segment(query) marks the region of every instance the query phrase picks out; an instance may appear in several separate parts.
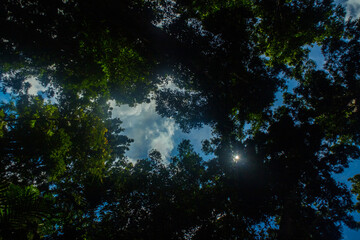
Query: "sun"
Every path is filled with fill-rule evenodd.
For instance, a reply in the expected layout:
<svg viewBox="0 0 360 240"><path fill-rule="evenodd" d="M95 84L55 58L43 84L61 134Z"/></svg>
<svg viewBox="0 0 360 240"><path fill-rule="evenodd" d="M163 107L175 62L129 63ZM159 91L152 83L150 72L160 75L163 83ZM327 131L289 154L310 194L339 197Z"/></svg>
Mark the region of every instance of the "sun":
<svg viewBox="0 0 360 240"><path fill-rule="evenodd" d="M234 161L237 162L240 160L240 156L239 155L235 155L234 157Z"/></svg>

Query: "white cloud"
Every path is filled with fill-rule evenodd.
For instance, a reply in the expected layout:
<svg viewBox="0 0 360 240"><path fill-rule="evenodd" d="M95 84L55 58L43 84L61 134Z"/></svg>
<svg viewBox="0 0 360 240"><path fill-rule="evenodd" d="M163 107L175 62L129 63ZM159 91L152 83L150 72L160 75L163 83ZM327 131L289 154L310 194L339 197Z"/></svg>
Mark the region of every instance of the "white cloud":
<svg viewBox="0 0 360 240"><path fill-rule="evenodd" d="M199 152L201 149L201 141L211 137L211 128L207 126L200 129L194 129L188 134L181 131L174 119L168 118L164 118L157 114L156 109L156 103L153 99L148 103L137 104L136 106L132 107L126 105L116 106L116 101L112 100L108 102L113 109L112 113L113 117L120 118L123 122L122 126L125 130L124 134L135 140L131 145L127 155L131 160L146 158L150 150L155 149L160 152L164 160L169 160L172 154L176 154L175 147L180 143L182 139L189 139L194 145L194 149ZM173 83L171 76L163 80L165 82L157 87L161 89L165 88L181 90Z"/></svg>
<svg viewBox="0 0 360 240"><path fill-rule="evenodd" d="M153 104L145 104L147 103L139 104L135 105L137 106L131 107L128 105L126 105L116 106L116 104L115 100L111 100L109 101L110 107L114 108L114 113L113 111L114 117L120 117L121 115L121 119L132 117L140 116L143 112L147 112L152 110L150 108L154 107L151 105Z"/></svg>
<svg viewBox="0 0 360 240"><path fill-rule="evenodd" d="M34 96L41 95L47 100L51 100L49 101L54 104L58 102L57 101L58 94L60 91L60 89L55 87L52 83L49 84L45 87L38 81L36 77L29 77L23 82L30 84L30 88L26 90L29 95L36 95ZM45 93L50 88L52 88L54 91L54 96L50 98L47 97Z"/></svg>
<svg viewBox="0 0 360 240"><path fill-rule="evenodd" d="M28 90L28 94L33 95L38 95L39 92L42 92L46 90L47 88L41 85L41 83L34 77L30 77L25 80L25 83L29 83L30 84L30 88Z"/></svg>
<svg viewBox="0 0 360 240"><path fill-rule="evenodd" d="M41 83L35 76L27 77L24 81L21 89L19 89L20 93L25 93L30 95L37 96L41 95L45 100L49 100L52 103L57 103L57 98L60 91L60 89L56 87L51 83L44 87ZM18 91L13 91L15 90L11 87L7 87L5 92L3 95L2 100L12 97L17 97L18 95ZM49 99L45 93L45 92L51 89L54 91L54 96L50 98ZM13 77L8 74L5 74L5 77ZM0 87L3 87L3 83L1 81L0 83ZM26 89L25 86L29 88Z"/></svg>
<svg viewBox="0 0 360 240"><path fill-rule="evenodd" d="M163 118L155 112L155 108L156 104L154 100L149 103L145 103L139 104L134 107L131 107L127 105L117 106L114 101L110 101L110 106L113 107L113 117L119 117L123 122L122 128L123 126L125 129L125 134L130 138L134 139L129 151L127 154L130 159L138 159L145 158L148 154L149 150L154 149L158 150L162 155L164 159L169 158L170 154L174 147L174 136L177 129L178 129L173 119Z"/></svg>
<svg viewBox="0 0 360 240"><path fill-rule="evenodd" d="M347 13L347 18L351 17L349 16L356 18L360 18L360 0L349 0L344 3Z"/></svg>
<svg viewBox="0 0 360 240"><path fill-rule="evenodd" d="M119 117L123 122L122 127L125 128L124 134L135 140L131 145L127 155L130 159L141 159L146 158L150 150L155 149L159 151L163 157L164 160L169 160L172 154L176 153L175 148L181 141L183 139L188 139L193 143L195 151L200 152L201 148L201 141L211 137L211 128L207 126L200 129L194 129L189 133L183 133L173 119L169 118L163 118L157 114L155 109L156 105L155 101L139 104L134 107L129 107L128 105L116 106L115 101L109 101L110 105L113 109L113 117Z"/></svg>
<svg viewBox="0 0 360 240"><path fill-rule="evenodd" d="M165 131L159 131L160 128L158 128L156 134L152 132L147 133L151 136L148 137L155 137L150 140L150 145L151 149L155 149L158 150L167 160L170 156L170 154L174 147L174 143L173 139L175 132L176 128L174 120L169 119L165 119L163 122L163 130Z"/></svg>

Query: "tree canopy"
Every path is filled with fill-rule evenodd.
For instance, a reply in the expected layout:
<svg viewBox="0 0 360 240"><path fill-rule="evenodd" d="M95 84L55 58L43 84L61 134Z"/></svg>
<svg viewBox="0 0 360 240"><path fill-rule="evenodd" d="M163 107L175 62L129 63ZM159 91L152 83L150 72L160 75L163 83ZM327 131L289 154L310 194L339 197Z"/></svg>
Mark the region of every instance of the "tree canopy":
<svg viewBox="0 0 360 240"><path fill-rule="evenodd" d="M353 194L360 196L360 174L351 178L352 189L334 179L334 174L339 173L360 157L360 105L360 20L345 17L345 10L331 0L155 0L102 0L30 0L3 0L0 11L0 83L4 94L13 94L0 105L0 239L275 239L341 239L343 226L357 230L360 226L353 216L360 208L352 199ZM202 150L193 148L190 140L182 140L173 156L166 160L156 149L149 149L148 156L133 160L125 156L133 140L124 135L121 118L113 118L109 100L130 106L155 101L157 114L173 119L185 133L208 124L212 129L212 138L203 141ZM314 45L321 47L325 62L321 68L308 56ZM35 79L47 89L45 93L34 96L29 93L29 79ZM280 104L274 96L280 92L284 94ZM161 87L169 81L176 87L171 88ZM288 90L289 82L296 82L294 89Z"/></svg>

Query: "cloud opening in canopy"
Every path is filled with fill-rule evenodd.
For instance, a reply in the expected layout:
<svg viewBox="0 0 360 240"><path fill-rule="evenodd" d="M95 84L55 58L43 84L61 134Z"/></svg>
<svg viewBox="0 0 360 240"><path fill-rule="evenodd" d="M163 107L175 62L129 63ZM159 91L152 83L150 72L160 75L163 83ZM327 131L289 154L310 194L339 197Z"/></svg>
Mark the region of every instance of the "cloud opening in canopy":
<svg viewBox="0 0 360 240"><path fill-rule="evenodd" d="M123 126L125 129L125 134L130 138L134 139L134 140L127 154L130 159L140 159L146 157L148 154L149 150L154 149L158 150L162 155L164 159L168 159L174 147L174 139L175 132L178 128L176 125L174 120L169 118L163 118L155 112L155 108L156 104L154 100L149 103L145 103L139 104L134 107L131 107L127 105L116 106L115 101L111 100L110 105L113 109L113 117L119 117L123 122L122 128Z"/></svg>
<svg viewBox="0 0 360 240"><path fill-rule="evenodd" d="M345 6L347 13L347 18L351 17L356 18L360 18L360 0L349 0L345 2Z"/></svg>

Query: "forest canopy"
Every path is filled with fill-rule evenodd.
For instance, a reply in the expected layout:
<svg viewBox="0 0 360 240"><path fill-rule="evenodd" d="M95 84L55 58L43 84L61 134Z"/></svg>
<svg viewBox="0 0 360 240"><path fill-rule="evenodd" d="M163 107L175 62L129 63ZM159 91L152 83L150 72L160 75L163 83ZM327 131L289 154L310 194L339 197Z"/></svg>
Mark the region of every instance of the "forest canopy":
<svg viewBox="0 0 360 240"><path fill-rule="evenodd" d="M360 227L353 214L360 211L360 203L353 201L354 193L360 199L360 174L351 177L352 188L335 180L334 175L341 172L360 157L360 20L349 16L342 6L331 0L96 0L2 0L0 11L0 83L3 93L0 105L0 239L255 239L283 240L296 239L342 239L343 226L356 230ZM111 102L132 107L151 102L156 103L156 114L173 120L185 133L208 125L212 130L211 137L202 142L202 149L195 149L190 140L181 140L174 155L165 158L157 149L148 149L148 155L140 159L130 159L126 154L134 140L125 135L121 116L115 118ZM313 46L320 47L325 63L320 67L308 56ZM28 91L35 80L47 90L41 94L33 95ZM275 98L282 92L281 102Z"/></svg>

